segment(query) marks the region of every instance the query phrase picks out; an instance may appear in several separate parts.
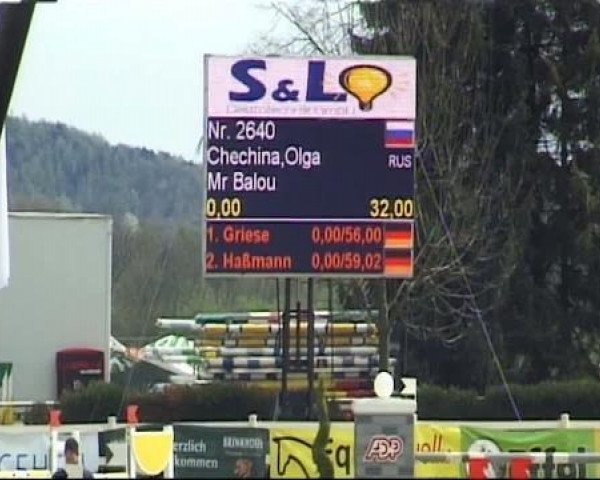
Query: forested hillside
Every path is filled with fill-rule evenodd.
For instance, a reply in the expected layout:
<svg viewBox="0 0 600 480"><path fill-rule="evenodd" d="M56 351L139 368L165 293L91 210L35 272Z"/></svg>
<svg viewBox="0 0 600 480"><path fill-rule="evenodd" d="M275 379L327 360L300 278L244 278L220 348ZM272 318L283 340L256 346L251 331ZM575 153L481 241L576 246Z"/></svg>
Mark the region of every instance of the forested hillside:
<svg viewBox="0 0 600 480"><path fill-rule="evenodd" d="M225 310L251 308L272 308L276 303L274 282L266 280L221 280L204 282L201 277L201 174L199 166L167 154L125 146L112 146L102 138L58 123L32 122L18 118L9 118L7 131L9 199L11 210L66 211L106 213L113 215L113 333L122 339L129 340L157 335L154 324L159 316L188 317L204 310Z"/></svg>
<svg viewBox="0 0 600 480"><path fill-rule="evenodd" d="M21 118L9 118L7 124L8 174L10 208L23 209L31 206L44 207L57 207L67 210L108 213L117 216L129 213L144 221L172 224L186 223L199 225L200 219L201 191L201 175L199 167L169 154L121 145L113 146L101 137L88 134L59 123L31 122Z"/></svg>

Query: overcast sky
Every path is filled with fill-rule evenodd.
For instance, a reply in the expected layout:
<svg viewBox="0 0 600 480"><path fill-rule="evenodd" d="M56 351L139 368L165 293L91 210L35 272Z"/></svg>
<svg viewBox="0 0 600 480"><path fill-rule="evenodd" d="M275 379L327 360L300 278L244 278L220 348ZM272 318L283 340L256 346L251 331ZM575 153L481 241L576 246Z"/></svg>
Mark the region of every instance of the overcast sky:
<svg viewBox="0 0 600 480"><path fill-rule="evenodd" d="M265 0L58 0L58 3L38 3L34 16L10 107L11 115L25 115L31 120L43 119L62 122L86 131L100 134L112 143L121 143L169 152L191 160L196 158L195 149L202 132L202 57L205 53L220 54L236 54L245 52L264 33L269 31L275 15L264 8Z"/></svg>

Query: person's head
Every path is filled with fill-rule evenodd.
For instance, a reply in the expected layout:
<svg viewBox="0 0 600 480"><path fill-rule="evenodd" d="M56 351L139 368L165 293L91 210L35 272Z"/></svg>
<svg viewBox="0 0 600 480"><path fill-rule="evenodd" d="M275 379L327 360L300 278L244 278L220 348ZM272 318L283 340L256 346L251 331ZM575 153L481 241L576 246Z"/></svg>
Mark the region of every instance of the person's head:
<svg viewBox="0 0 600 480"><path fill-rule="evenodd" d="M69 464L77 464L79 455L79 445L77 441L73 438L69 438L65 441L64 454L65 458L65 462Z"/></svg>
<svg viewBox="0 0 600 480"><path fill-rule="evenodd" d="M64 469L60 468L52 475L52 479L66 479L68 478L68 474L67 473Z"/></svg>
<svg viewBox="0 0 600 480"><path fill-rule="evenodd" d="M237 459L235 465L234 473L237 478L249 478L252 476L252 472L253 462L249 459Z"/></svg>

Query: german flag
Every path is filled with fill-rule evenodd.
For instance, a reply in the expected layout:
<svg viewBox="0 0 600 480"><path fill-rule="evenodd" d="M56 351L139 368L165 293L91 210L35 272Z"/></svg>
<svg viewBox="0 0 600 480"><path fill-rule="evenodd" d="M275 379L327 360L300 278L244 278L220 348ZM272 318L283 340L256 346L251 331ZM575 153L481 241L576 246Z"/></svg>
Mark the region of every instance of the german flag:
<svg viewBox="0 0 600 480"><path fill-rule="evenodd" d="M405 222L391 225L386 225L384 236L384 249L412 249L414 245L414 230L412 222Z"/></svg>
<svg viewBox="0 0 600 480"><path fill-rule="evenodd" d="M392 251L388 252L386 251L384 263L384 275L393 277L412 278L413 274L413 264L412 253L409 249L405 251Z"/></svg>

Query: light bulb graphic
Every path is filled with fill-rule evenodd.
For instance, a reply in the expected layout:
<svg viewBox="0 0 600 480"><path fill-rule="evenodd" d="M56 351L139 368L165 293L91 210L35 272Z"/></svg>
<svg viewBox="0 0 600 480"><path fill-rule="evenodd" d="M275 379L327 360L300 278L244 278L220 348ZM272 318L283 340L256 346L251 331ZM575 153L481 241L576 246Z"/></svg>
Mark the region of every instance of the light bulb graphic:
<svg viewBox="0 0 600 480"><path fill-rule="evenodd" d="M373 100L388 90L392 83L392 78L390 73L381 67L373 65L356 65L345 69L340 73L339 82L343 89L353 96L358 100L360 109L364 111L368 111L372 109Z"/></svg>

